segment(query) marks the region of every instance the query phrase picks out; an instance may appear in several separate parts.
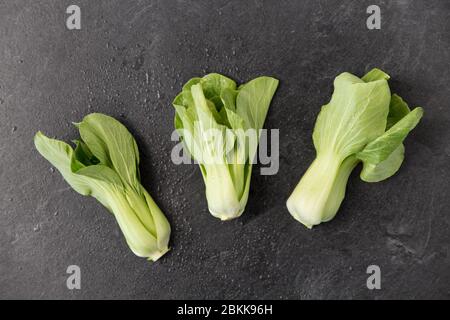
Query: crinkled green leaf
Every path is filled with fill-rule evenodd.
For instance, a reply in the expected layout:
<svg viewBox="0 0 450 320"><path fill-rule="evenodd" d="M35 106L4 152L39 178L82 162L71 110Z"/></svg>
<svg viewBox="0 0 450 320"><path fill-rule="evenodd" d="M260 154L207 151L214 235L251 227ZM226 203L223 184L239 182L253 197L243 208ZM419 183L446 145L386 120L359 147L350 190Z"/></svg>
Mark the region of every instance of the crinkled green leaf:
<svg viewBox="0 0 450 320"><path fill-rule="evenodd" d="M99 160L94 156L88 147L82 140L76 139L73 142L75 143L76 147L74 151L75 158L85 166L94 165L99 164Z"/></svg>
<svg viewBox="0 0 450 320"><path fill-rule="evenodd" d="M389 109L389 112L387 120L387 125L386 130L390 129L393 125L399 121L410 112L410 110L407 104L402 98L395 94L393 94L391 98Z"/></svg>
<svg viewBox="0 0 450 320"><path fill-rule="evenodd" d="M360 178L364 181L369 182L378 182L386 179L390 177L396 173L399 169L404 159L404 145L400 144L385 160L377 164L373 164L369 162L363 162L363 168L360 174Z"/></svg>
<svg viewBox="0 0 450 320"><path fill-rule="evenodd" d="M390 78L390 76L388 74L381 70L377 68L375 68L371 70L365 75L361 78L364 82L371 82L379 80L389 80Z"/></svg>
<svg viewBox="0 0 450 320"><path fill-rule="evenodd" d="M223 162L225 161L225 126L218 123L211 109L208 105L208 102L203 93L202 85L198 84L191 87L191 91L194 101L196 114L199 121L194 124L194 134L197 138L197 142L200 146L201 158L199 155L198 159L202 158L204 162L208 163ZM220 134L213 134L216 132L220 132Z"/></svg>
<svg viewBox="0 0 450 320"><path fill-rule="evenodd" d="M122 181L115 171L108 167L103 165L92 165L80 169L72 174L83 179L90 189L89 195L96 199L111 212L113 213L112 203L116 193L119 192L123 193L125 188Z"/></svg>
<svg viewBox="0 0 450 320"><path fill-rule="evenodd" d="M82 177L76 175L72 172L73 150L71 146L64 142L46 137L40 130L34 137L34 141L36 148L41 155L45 158L55 167L74 190L83 195L91 195L91 188Z"/></svg>
<svg viewBox="0 0 450 320"><path fill-rule="evenodd" d="M357 153L357 158L365 162L368 162L372 164L377 164L387 159L392 152L399 147L408 134L419 122L423 115L423 108L417 107L394 125L382 135L368 144L361 152Z"/></svg>
<svg viewBox="0 0 450 320"><path fill-rule="evenodd" d="M243 128L243 120L236 113L236 98L238 91L226 88L221 91L221 99L223 107L220 110L220 114L225 123L227 127L234 129Z"/></svg>
<svg viewBox="0 0 450 320"><path fill-rule="evenodd" d="M246 129L254 129L258 130L262 129L265 121L270 104L279 82L278 80L270 77L260 77L250 81L241 87L240 88L236 98L236 113L243 119Z"/></svg>
<svg viewBox="0 0 450 320"><path fill-rule="evenodd" d="M137 146L133 137L125 127L119 122L113 118L99 113L94 113L85 117L81 123L77 124L82 139L86 144L97 159L99 159L101 164L105 165L114 169L123 181L127 182L131 186L137 187L139 184L138 176L139 154Z"/></svg>
<svg viewBox="0 0 450 320"><path fill-rule="evenodd" d="M221 92L226 89L231 90L236 90L236 82L231 79L222 75L216 73L212 73L205 76L200 80L205 97L210 100L214 100L216 102L220 101ZM215 98L220 98L216 101Z"/></svg>
<svg viewBox="0 0 450 320"><path fill-rule="evenodd" d="M318 154L326 153L332 151L343 160L353 154L362 150L364 146L384 132L386 125L386 120L389 109L390 95L389 87L387 83L384 79L366 83L357 77L349 73L342 73L335 79L334 84L335 89L330 102L326 105L322 107L317 119L313 134L314 144Z"/></svg>
<svg viewBox="0 0 450 320"><path fill-rule="evenodd" d="M222 90L221 95L221 99L225 108L225 109L230 110L234 112L236 111L236 98L239 91L232 89L226 88Z"/></svg>

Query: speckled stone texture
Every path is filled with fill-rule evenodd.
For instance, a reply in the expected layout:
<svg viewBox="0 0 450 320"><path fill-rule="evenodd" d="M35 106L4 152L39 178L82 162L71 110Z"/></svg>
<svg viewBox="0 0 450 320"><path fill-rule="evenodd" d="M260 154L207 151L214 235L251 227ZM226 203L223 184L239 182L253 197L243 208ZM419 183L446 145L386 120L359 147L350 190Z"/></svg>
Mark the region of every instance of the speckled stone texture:
<svg viewBox="0 0 450 320"><path fill-rule="evenodd" d="M162 1L72 1L82 8L82 31L68 31L65 26L67 1L0 1L0 298L33 298L246 299L327 299L450 298L450 199L449 195L450 155L450 72L450 2L446 0L416 1L331 1ZM333 221L308 230L289 216L284 202L314 157L311 133L319 108L329 100L334 76L346 70L361 76L373 67L380 67L392 75L391 88L411 104L425 107L425 118L406 140L406 160L398 174L382 183L369 184L359 180L359 167L350 178L346 198L337 216ZM186 80L209 72L220 72L242 82L260 75L270 75L280 79L280 85L268 115L265 128L280 128L280 170L276 176L260 176L255 169L247 209L241 218L230 222L221 222L208 214L201 175L196 165L175 166L170 159L174 110L170 103ZM68 141L78 134L71 123L94 111L112 115L124 123L136 137L141 154L141 180L166 214L173 227L170 253L154 265L134 256L127 246L113 217L94 198L83 197L72 190L33 147L32 137L38 130ZM381 267L383 289L370 291L366 286L366 268L373 263ZM382 30L367 30L366 9L371 3L381 6ZM66 289L66 267L73 264L80 266L82 275L81 290Z"/></svg>

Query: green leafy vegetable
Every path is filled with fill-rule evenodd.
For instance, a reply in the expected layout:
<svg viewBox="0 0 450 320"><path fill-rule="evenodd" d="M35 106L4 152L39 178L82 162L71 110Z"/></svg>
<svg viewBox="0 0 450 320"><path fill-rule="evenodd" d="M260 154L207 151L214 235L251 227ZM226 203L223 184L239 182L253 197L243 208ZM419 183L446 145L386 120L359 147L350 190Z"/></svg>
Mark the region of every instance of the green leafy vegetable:
<svg viewBox="0 0 450 320"><path fill-rule="evenodd" d="M152 198L140 183L139 170L139 153L135 140L128 130L119 122L113 118L102 114L94 113L85 117L81 123L75 124L79 129L81 140L75 140L76 147L74 151L70 145L64 142L49 138L40 132L35 135L34 142L39 153L58 169L64 178L74 190L83 195L94 197L114 215L124 235L129 247L136 255L155 261L167 252L170 233L170 226L167 220Z"/></svg>
<svg viewBox="0 0 450 320"><path fill-rule="evenodd" d="M194 78L188 81L173 102L176 111L175 118L175 127L183 140L185 149L199 164L206 188L206 196L209 210L212 215L223 220L229 220L240 216L244 210L248 199L253 160L255 156L260 136L260 131L263 127L270 103L278 85L278 80L270 77L260 77L238 87L234 81L224 76L217 74L209 74L201 78Z"/></svg>
<svg viewBox="0 0 450 320"><path fill-rule="evenodd" d="M411 130L417 125L423 115L423 109L418 107L411 111L405 102L397 95L391 95L388 83L390 76L378 69L373 69L361 79L349 73L343 73L334 80L334 92L330 102L322 108L318 116L314 130L313 139L316 150L316 158L304 175L287 201L287 207L292 216L309 228L315 225L331 220L336 214L345 195L345 190L349 175L359 162L363 162L363 169L360 175L361 179L367 182L375 182L383 180L396 173L404 159L404 148L403 141Z"/></svg>

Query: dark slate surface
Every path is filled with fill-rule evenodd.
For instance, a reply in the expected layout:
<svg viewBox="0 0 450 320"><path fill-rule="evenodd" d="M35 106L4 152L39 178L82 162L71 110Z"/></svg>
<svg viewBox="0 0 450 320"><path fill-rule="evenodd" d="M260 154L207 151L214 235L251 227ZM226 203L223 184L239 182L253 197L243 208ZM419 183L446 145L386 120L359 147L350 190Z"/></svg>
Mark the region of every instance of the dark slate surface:
<svg viewBox="0 0 450 320"><path fill-rule="evenodd" d="M65 27L65 9L73 1L1 1L0 6L0 298L220 298L340 298L450 298L449 165L450 148L449 103L450 1L445 1L214 1L75 1L82 9L82 31L68 31ZM310 135L320 106L329 100L333 78L344 70L360 75L373 67L381 67L392 75L391 87L408 101L425 108L425 117L406 142L406 160L399 173L385 182L370 184L361 182L356 171L350 178L346 198L336 219L309 231L290 217L284 202L315 155ZM185 81L208 72L220 72L243 82L259 75L272 75L282 80L266 122L266 128L280 128L280 172L274 176L259 176L255 169L247 211L239 220L222 223L207 212L201 175L196 165L175 166L170 160L173 111L171 101ZM76 131L71 123L94 111L106 113L123 121L135 136L142 154L142 180L168 217L173 227L170 253L153 265L130 252L112 216L93 199L77 195L33 148L32 137L37 130L67 140L76 138ZM377 3L382 8L382 28L376 32L366 29L366 7ZM382 274L382 290L369 291L366 287L366 267L372 264L380 265ZM66 288L66 267L72 264L80 265L82 274L82 289L71 291Z"/></svg>

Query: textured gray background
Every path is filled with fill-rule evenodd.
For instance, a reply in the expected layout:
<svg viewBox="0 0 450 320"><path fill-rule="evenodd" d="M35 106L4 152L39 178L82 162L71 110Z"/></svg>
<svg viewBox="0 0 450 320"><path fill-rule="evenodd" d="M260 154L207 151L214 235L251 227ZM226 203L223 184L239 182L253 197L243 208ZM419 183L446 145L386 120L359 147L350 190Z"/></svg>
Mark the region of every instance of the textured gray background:
<svg viewBox="0 0 450 320"><path fill-rule="evenodd" d="M18 1L0 0L0 298L256 298L450 298L450 229L449 204L450 144L449 1L167 1ZM284 202L315 155L310 135L320 106L329 100L333 78L344 70L360 75L373 67L381 67L392 75L391 88L414 105L424 106L426 116L406 142L406 160L399 173L385 182L369 184L360 181L357 169L349 180L346 198L336 219L309 231L290 217ZM266 128L280 128L280 172L274 176L259 176L255 169L247 210L240 219L222 224L207 212L202 179L196 165L175 166L170 160L170 152L175 143L170 141L174 112L170 103L185 81L208 72L220 72L243 82L260 75L276 76L281 82L266 122ZM32 139L37 129L67 141L78 136L71 123L94 111L106 113L120 119L136 137L142 156L141 170L143 183L166 214L172 225L171 252L153 265L133 255L126 245L113 217L93 199L77 195L34 149ZM65 8L74 2L82 8L82 31L68 31L65 27ZM382 7L382 30L369 32L366 27L366 7L376 3ZM71 264L80 265L82 273L82 290L69 291L65 285L66 267ZM372 264L380 265L382 272L382 291L369 291L366 287L366 267Z"/></svg>

